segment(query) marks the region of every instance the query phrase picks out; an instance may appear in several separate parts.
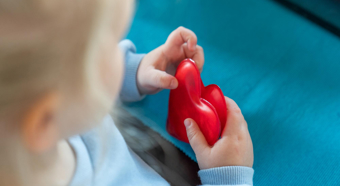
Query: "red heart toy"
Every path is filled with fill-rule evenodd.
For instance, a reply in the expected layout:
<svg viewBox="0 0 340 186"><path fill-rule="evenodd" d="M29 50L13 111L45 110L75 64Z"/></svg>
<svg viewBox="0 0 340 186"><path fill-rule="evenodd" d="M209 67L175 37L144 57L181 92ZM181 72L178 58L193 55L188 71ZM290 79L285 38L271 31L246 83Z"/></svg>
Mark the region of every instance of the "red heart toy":
<svg viewBox="0 0 340 186"><path fill-rule="evenodd" d="M209 145L213 145L219 138L221 133L225 127L227 110L225 99L221 90L217 85L213 84L204 87L198 70L195 63L192 59L185 59L178 66L175 76L178 81L178 87L170 91L167 125L167 130L171 135L180 140L189 143L186 131L184 124L184 120L188 118L195 120L206 139Z"/></svg>

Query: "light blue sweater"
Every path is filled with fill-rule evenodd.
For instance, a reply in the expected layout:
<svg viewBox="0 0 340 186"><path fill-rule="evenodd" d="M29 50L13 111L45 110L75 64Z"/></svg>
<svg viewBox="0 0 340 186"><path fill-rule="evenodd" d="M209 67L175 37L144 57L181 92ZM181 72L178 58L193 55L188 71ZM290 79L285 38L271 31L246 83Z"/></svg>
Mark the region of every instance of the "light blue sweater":
<svg viewBox="0 0 340 186"><path fill-rule="evenodd" d="M93 185L99 186L120 185L132 185L145 186L149 185L158 186L170 185L165 180L152 169L128 147L121 134L115 125L111 117L108 115L103 120L100 126L84 134L75 136L70 138L69 142L74 150L76 155L76 168L75 173L70 185L74 186ZM254 172L252 168L237 166L231 166L229 167L223 167L201 170L198 173L201 179L203 185L234 185L245 186L252 185L252 180ZM132 42L128 40L124 40L119 44L125 55L125 75L122 89L119 97L124 101L137 101L143 98L139 93L136 84L136 73L140 62L144 55L135 53L136 49Z"/></svg>

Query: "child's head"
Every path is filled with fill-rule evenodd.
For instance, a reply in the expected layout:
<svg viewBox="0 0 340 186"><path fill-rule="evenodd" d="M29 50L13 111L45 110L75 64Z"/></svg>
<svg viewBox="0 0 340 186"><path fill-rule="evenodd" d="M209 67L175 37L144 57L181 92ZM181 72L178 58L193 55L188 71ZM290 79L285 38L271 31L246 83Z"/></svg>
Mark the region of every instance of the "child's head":
<svg viewBox="0 0 340 186"><path fill-rule="evenodd" d="M24 148L33 153L40 153L54 147L58 140L83 131L97 123L110 109L117 94L121 83L123 70L122 56L117 45L126 30L132 9L132 1L112 0L101 0L97 1L85 0L4 0L0 2L0 117L0 147L7 148L15 143L22 144Z"/></svg>

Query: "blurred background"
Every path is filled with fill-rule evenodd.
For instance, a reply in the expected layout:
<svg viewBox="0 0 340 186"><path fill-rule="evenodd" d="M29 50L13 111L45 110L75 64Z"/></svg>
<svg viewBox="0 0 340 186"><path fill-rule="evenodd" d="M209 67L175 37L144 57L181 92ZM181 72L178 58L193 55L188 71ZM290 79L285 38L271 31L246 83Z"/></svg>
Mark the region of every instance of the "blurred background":
<svg viewBox="0 0 340 186"><path fill-rule="evenodd" d="M275 0L275 1L288 8L300 15L306 18L333 33L339 36L340 36L340 1L338 0Z"/></svg>
<svg viewBox="0 0 340 186"><path fill-rule="evenodd" d="M340 104L340 0L274 0L242 1L166 0L162 1L142 0L137 2L136 13L127 37L135 43L138 53L146 53L163 44L170 32L180 26L186 27L195 32L198 38L198 44L202 46L205 52L205 66L201 75L204 84L216 84L220 86L224 94L237 102L245 116L254 145L255 168L254 185L340 185ZM131 148L173 185L192 185L199 184L195 155L189 145L178 141L167 134L165 127L169 91L164 90L137 103L121 105L122 111L130 115L130 119L122 121L131 123L120 127Z"/></svg>

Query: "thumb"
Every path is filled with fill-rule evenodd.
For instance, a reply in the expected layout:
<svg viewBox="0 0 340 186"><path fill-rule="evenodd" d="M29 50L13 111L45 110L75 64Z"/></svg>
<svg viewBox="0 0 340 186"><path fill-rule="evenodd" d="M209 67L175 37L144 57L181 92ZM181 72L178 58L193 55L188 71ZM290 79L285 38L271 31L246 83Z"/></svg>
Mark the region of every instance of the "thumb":
<svg viewBox="0 0 340 186"><path fill-rule="evenodd" d="M177 79L173 76L163 71L157 69L153 69L152 71L153 72L149 74L149 76L147 84L153 87L164 89L173 89L177 88L178 84L178 83Z"/></svg>
<svg viewBox="0 0 340 186"><path fill-rule="evenodd" d="M196 154L200 153L209 147L209 146L204 136L198 126L194 120L188 118L184 121L184 125L185 125L189 142L195 153Z"/></svg>

